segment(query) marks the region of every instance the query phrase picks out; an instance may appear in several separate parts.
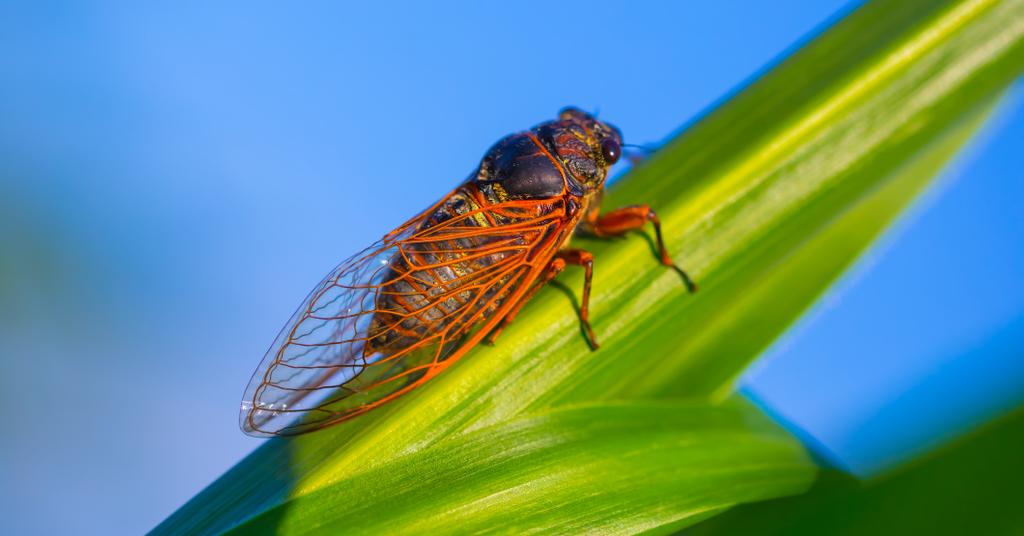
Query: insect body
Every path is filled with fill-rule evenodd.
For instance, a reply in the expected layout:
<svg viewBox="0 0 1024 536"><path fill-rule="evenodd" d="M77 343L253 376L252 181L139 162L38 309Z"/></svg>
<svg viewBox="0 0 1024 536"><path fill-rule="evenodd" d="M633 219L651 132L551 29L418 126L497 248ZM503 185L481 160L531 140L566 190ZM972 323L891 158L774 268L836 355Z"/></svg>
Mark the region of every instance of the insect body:
<svg viewBox="0 0 1024 536"><path fill-rule="evenodd" d="M489 150L472 176L443 199L336 268L308 296L278 336L251 379L243 399L240 423L244 432L258 436L291 435L319 429L369 411L417 387L445 369L486 337L492 342L534 293L571 263L586 269L580 316L591 347L599 346L590 327L588 307L593 261L590 252L564 247L576 229L601 237L618 236L652 222L662 263L677 270L692 293L696 288L684 271L675 265L664 249L658 217L646 205L632 206L600 214L599 205L608 169L620 157L622 138L618 129L574 108L566 108L557 119L502 139Z"/></svg>

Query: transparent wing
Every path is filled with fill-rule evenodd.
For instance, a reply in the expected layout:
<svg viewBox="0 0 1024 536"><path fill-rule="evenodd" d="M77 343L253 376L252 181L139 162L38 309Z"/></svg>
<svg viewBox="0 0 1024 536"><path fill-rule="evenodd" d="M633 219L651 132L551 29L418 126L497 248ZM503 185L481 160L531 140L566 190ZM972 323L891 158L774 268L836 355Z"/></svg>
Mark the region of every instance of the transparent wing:
<svg viewBox="0 0 1024 536"><path fill-rule="evenodd" d="M559 202L513 201L468 210L458 191L335 268L314 288L276 338L249 383L241 405L240 425L247 434L259 436L292 435L319 429L373 409L429 380L474 344L522 294L550 256L538 254L538 249L557 248L564 210Z"/></svg>

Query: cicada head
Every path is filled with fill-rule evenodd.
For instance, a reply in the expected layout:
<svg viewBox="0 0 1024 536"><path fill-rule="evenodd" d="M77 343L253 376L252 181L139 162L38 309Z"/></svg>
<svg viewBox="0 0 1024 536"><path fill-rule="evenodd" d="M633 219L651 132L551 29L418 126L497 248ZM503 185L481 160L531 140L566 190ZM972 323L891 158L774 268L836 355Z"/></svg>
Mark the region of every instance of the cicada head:
<svg viewBox="0 0 1024 536"><path fill-rule="evenodd" d="M567 107L562 110L557 121L547 123L538 127L538 136L553 148L556 156L570 173L575 181L586 190L593 190L602 188L610 167L617 162L621 155L622 137L621 131L615 126L597 119L593 116L575 107Z"/></svg>

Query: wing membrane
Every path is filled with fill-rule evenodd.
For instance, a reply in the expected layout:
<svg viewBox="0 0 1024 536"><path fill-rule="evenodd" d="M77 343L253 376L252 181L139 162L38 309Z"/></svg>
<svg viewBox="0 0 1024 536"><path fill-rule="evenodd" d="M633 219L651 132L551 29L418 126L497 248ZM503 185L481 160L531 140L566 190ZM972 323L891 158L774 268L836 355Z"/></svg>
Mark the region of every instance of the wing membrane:
<svg viewBox="0 0 1024 536"><path fill-rule="evenodd" d="M542 252L557 249L564 211L559 202L513 201L465 209L465 195L456 192L331 271L310 293L279 334L250 381L243 399L239 424L246 433L259 436L292 435L318 429L373 409L427 381L456 359L497 322L534 279L550 256Z"/></svg>

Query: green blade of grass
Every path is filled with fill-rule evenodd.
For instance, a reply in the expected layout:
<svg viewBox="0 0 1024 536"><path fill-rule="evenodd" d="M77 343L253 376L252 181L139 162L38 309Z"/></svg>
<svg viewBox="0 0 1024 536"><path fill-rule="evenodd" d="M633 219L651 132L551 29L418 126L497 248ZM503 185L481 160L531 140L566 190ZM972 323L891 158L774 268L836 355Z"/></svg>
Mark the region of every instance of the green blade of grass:
<svg viewBox="0 0 1024 536"><path fill-rule="evenodd" d="M635 236L608 244L584 239L578 243L596 253L592 317L603 348L592 353L582 338L573 305L582 282L577 272L560 278L564 288L545 288L491 348L478 348L426 386L387 407L325 431L291 440L268 442L158 527L157 532L205 532L225 529L287 502L288 516L277 515L278 522L330 503L291 500L378 470L464 434L483 434L529 414L545 413L553 407L620 398L653 397L724 397L734 377L795 319L910 201L978 126L996 95L1021 72L1024 55L1024 0L996 2L876 2L858 10L683 133L609 191L606 207L650 201L661 214L669 247L703 284L700 294L688 296L677 276L655 263L650 240ZM429 496L419 496L409 508L429 507ZM383 506L364 515L388 516ZM332 494L315 495L328 502Z"/></svg>
<svg viewBox="0 0 1024 536"><path fill-rule="evenodd" d="M733 425L732 433L761 439L769 429L762 420L748 416L741 420L736 408L693 405L628 405L586 408L584 413L551 413L494 425L438 442L411 455L390 457L372 470L351 473L294 500L272 493L284 483L273 477L298 459L294 441L271 442L220 484L236 486L217 490L213 504L230 505L221 515L239 508L261 514L240 526L246 532L301 532L318 526L329 532L340 529L372 532L386 521L391 530L427 531L436 528L424 520L441 511L446 517L429 522L457 522L460 529L496 523L510 530L544 526L572 533L587 527L612 530L603 524L616 520L623 533L662 526L656 533L681 528L719 512L728 505L799 491L802 481L811 479L814 471L791 453L800 451L795 440L772 435L773 440L790 446L777 451L785 459L772 478L753 478L752 474L723 471L712 481L698 479L686 461L689 455L702 453L682 448L665 457L667 467L645 457L638 467L625 467L618 463L621 457L595 447L591 441L612 447L618 444L609 429L636 437L638 447L658 448L665 432L703 435L724 418ZM754 292L756 304L779 288L797 289L816 286L805 279L822 252L845 252L837 258L849 260L878 229L917 193L983 122L991 106L978 109L900 169L898 175L844 213L777 267L770 281ZM631 489L607 496L602 470L621 475L650 493L643 495ZM206 526L207 521L222 522L233 517L226 515L207 519L183 516L164 528L174 532ZM724 463L739 470L767 452L744 452ZM503 496L501 504L487 503L488 510L456 508L460 504L479 504L481 493ZM519 457L501 458L532 446L555 449L533 453L534 466ZM593 500L566 503L554 513L549 505L578 494ZM819 277L835 271L841 260L826 264ZM451 511L468 512L474 515L454 520ZM358 505L370 510L353 511L354 497L362 497ZM316 459L320 452L310 449L305 462ZM371 508L385 508L386 514L376 515ZM643 414L642 408L655 408L651 414ZM534 510L551 516L530 516ZM577 471L589 459L583 474ZM253 495L271 490L268 496Z"/></svg>
<svg viewBox="0 0 1024 536"><path fill-rule="evenodd" d="M1024 407L910 465L873 481L863 482L838 473L826 472L806 495L737 508L716 519L693 527L684 533L690 536L737 535L828 535L987 534L1024 534L1024 511L1020 507L1020 484L1024 476L1021 454L1024 450Z"/></svg>
<svg viewBox="0 0 1024 536"><path fill-rule="evenodd" d="M463 533L521 533L527 530L568 533L598 532L634 533L674 523L689 523L734 504L801 492L813 481L814 467L798 445L749 406L678 402L674 403L627 403L569 408L514 420L441 442L419 452L333 484L271 510L236 528L238 534L272 532L294 533L431 534L456 528Z"/></svg>
<svg viewBox="0 0 1024 536"><path fill-rule="evenodd" d="M875 212L860 219L868 224L817 251L824 262L802 262L789 280L805 281L803 291L794 296L794 288L770 284L781 266L839 216L892 179L907 162L1013 79L1008 70L1019 71L1021 43L996 32L1009 17L1006 5L1021 13L1024 2L983 5L965 22L963 4L954 4L916 30L931 35L953 23L946 40L924 48L915 34L887 53L905 62L916 53L927 68L912 62L903 70L883 71L891 79L872 97L839 111L824 97L820 107L834 111L832 121L821 121L804 145L794 145L771 160L760 150L747 158L729 162L720 171L691 169L672 158L676 153L695 154L718 146L718 140L687 135L615 188L606 200L609 205L660 198L664 226L705 285L700 295L687 296L677 276L654 262L649 242L636 238L610 243L586 242L596 255L592 318L603 347L592 353L581 337L572 301L555 289L541 294L505 332L495 348L481 348L424 388L373 421L354 426L358 435L319 469L298 485L299 493L311 490L341 475L371 467L378 461L420 448L451 434L488 425L553 404L656 393L709 394L727 387L732 378L798 315L868 243L888 218ZM727 121L744 131L746 115L734 117L727 105L700 125ZM775 307L766 312L773 331L765 334L751 300L773 302ZM868 78L882 76L868 67L884 61L872 57L854 70ZM572 274L563 281L570 290L582 288L580 274ZM945 42L961 51L979 48L987 54L952 55ZM793 103L801 119L808 115L805 102ZM750 292L767 281L769 297ZM737 180L737 168L743 168L747 181ZM804 123L782 115L781 123ZM668 183L677 185L674 194L664 191ZM763 87L755 84L750 91L756 97ZM956 80L943 75L949 70L958 73ZM936 65L932 54L946 59Z"/></svg>

